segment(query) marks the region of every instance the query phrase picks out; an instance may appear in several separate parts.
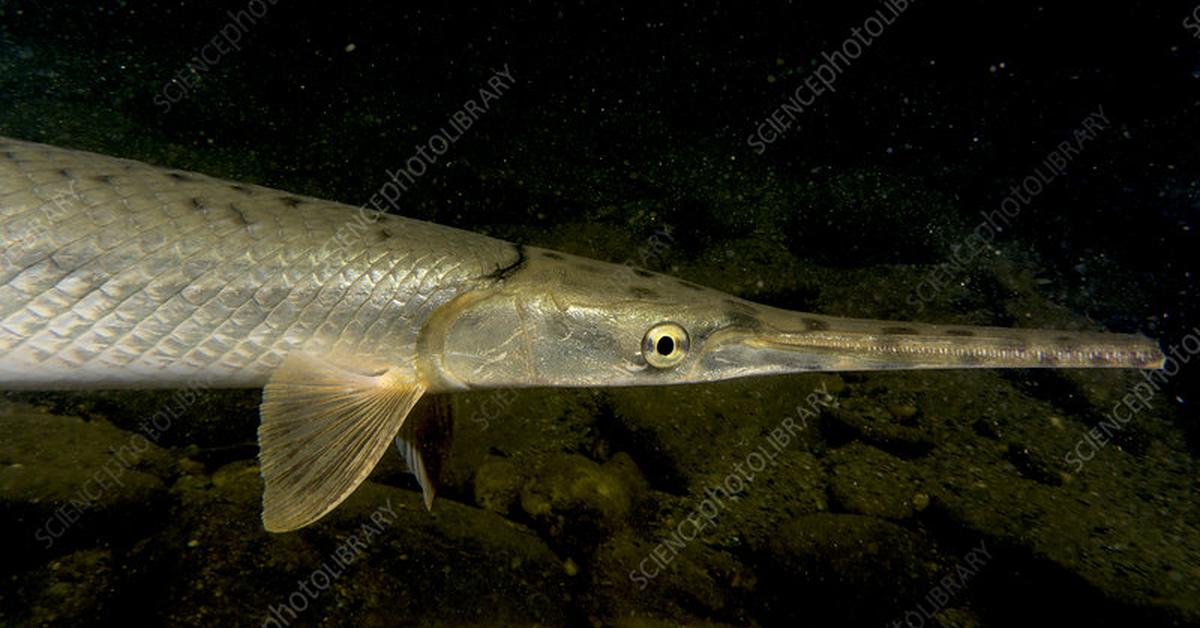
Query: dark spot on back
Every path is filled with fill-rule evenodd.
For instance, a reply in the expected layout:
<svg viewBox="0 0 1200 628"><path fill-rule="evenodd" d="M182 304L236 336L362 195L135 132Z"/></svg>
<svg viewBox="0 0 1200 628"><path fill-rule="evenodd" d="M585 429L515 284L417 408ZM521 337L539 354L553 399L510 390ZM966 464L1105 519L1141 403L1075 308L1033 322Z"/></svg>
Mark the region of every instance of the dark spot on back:
<svg viewBox="0 0 1200 628"><path fill-rule="evenodd" d="M677 283L681 286L692 290L699 291L703 291L706 289L704 287L689 281L683 280L677 280Z"/></svg>
<svg viewBox="0 0 1200 628"><path fill-rule="evenodd" d="M72 177L71 173L68 170L64 169L59 169L58 172L59 175L66 179L71 179Z"/></svg>
<svg viewBox="0 0 1200 628"><path fill-rule="evenodd" d="M640 277L646 278L650 278L654 276L654 273L638 268L631 269L634 274Z"/></svg>
<svg viewBox="0 0 1200 628"><path fill-rule="evenodd" d="M167 173L168 177L180 182L187 182L194 181L193 178L183 173L177 172L171 172Z"/></svg>
<svg viewBox="0 0 1200 628"><path fill-rule="evenodd" d="M244 194L250 195L253 193L252 190L246 187L239 184L230 184L230 189L240 192Z"/></svg>
<svg viewBox="0 0 1200 628"><path fill-rule="evenodd" d="M824 331L829 329L829 326L826 322L815 318L807 317L802 319L808 331Z"/></svg>
<svg viewBox="0 0 1200 628"><path fill-rule="evenodd" d="M762 323L757 317L749 315L739 311L727 311L724 316L733 326L752 331L756 331L762 328Z"/></svg>
<svg viewBox="0 0 1200 628"><path fill-rule="evenodd" d="M564 258L562 255L552 251L543 251L542 255L547 258L557 260L563 260Z"/></svg>
<svg viewBox="0 0 1200 628"><path fill-rule="evenodd" d="M208 208L201 199L196 197L190 199L192 207L198 210L204 210Z"/></svg>
<svg viewBox="0 0 1200 628"><path fill-rule="evenodd" d="M752 315L757 314L758 310L751 305L734 299L727 298L723 299L723 303L738 311L742 312L748 315Z"/></svg>
<svg viewBox="0 0 1200 628"><path fill-rule="evenodd" d="M885 335L919 335L920 333L916 328L901 326L889 326L881 329L881 333Z"/></svg>
<svg viewBox="0 0 1200 628"><path fill-rule="evenodd" d="M112 184L114 179L111 175L96 175L90 178L96 182L103 184L108 185Z"/></svg>
<svg viewBox="0 0 1200 628"><path fill-rule="evenodd" d="M975 332L965 329L949 329L945 331L946 335L952 336L969 337L974 336Z"/></svg>
<svg viewBox="0 0 1200 628"><path fill-rule="evenodd" d="M594 264L590 264L586 262L577 262L573 264L575 268L582 270L585 273L590 273L597 274L604 273L604 269L601 268Z"/></svg>
<svg viewBox="0 0 1200 628"><path fill-rule="evenodd" d="M229 206L230 211L234 214L235 218L243 225L247 225L251 224L247 218L243 210L242 210L234 204L232 202Z"/></svg>
<svg viewBox="0 0 1200 628"><path fill-rule="evenodd" d="M1054 342L1061 344L1070 345L1074 344L1074 338L1064 335L1055 337Z"/></svg>
<svg viewBox="0 0 1200 628"><path fill-rule="evenodd" d="M653 290L643 287L637 286L629 287L629 292L634 298L641 299L655 299L659 297L658 293Z"/></svg>
<svg viewBox="0 0 1200 628"><path fill-rule="evenodd" d="M285 196L280 198L280 201L284 204L290 207L296 207L303 203L303 200L297 197L293 196Z"/></svg>

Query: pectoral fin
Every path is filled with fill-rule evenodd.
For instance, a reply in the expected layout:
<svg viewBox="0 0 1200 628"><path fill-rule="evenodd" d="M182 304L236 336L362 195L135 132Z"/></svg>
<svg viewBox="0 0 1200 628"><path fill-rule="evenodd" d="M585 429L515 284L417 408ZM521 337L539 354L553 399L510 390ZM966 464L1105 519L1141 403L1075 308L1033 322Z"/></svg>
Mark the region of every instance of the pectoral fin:
<svg viewBox="0 0 1200 628"><path fill-rule="evenodd" d="M261 473L265 482L262 518L267 531L280 532L294 530L315 522L343 501L370 473L404 422L405 418L425 390L424 386L391 370L377 375L362 375L308 356L294 355L286 359L264 388L259 435Z"/></svg>
<svg viewBox="0 0 1200 628"><path fill-rule="evenodd" d="M453 424L450 400L447 395L432 395L424 399L401 429L395 440L397 448L404 458L411 473L415 476L421 488L426 509L431 509L434 497L444 478L451 447Z"/></svg>

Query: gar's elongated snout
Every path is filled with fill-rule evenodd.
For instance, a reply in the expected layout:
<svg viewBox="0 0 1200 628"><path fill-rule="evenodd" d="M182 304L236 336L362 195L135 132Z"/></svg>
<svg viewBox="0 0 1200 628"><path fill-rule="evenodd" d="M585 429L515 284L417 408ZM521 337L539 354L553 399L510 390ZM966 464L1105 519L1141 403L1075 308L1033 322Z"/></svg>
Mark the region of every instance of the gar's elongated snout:
<svg viewBox="0 0 1200 628"><path fill-rule="evenodd" d="M501 285L483 293L463 296L436 316L434 354L439 355L438 371L455 387L528 386L610 386L694 383L752 376L810 371L996 367L1110 367L1157 368L1164 358L1154 342L1136 335L920 324L831 317L763 306L671 277L529 247L524 263Z"/></svg>
<svg viewBox="0 0 1200 628"><path fill-rule="evenodd" d="M701 371L715 372L724 370L727 376L755 375L813 370L868 370L944 368L1067 367L1160 368L1164 355L1153 341L1136 335L963 326L950 326L829 317L758 306L759 314L751 327L732 325L712 335Z"/></svg>

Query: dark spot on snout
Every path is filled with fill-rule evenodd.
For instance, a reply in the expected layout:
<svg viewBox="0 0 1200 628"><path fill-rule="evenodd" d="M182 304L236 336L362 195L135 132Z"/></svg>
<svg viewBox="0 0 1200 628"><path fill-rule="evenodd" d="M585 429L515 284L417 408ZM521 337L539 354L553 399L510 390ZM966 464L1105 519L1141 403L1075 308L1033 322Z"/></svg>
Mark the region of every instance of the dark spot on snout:
<svg viewBox="0 0 1200 628"><path fill-rule="evenodd" d="M697 291L703 291L706 289L704 287L689 281L683 280L677 280L677 283L682 287Z"/></svg>
<svg viewBox="0 0 1200 628"><path fill-rule="evenodd" d="M967 337L971 337L975 335L974 331L963 329L949 329L945 331L946 335L953 336Z"/></svg>
<svg viewBox="0 0 1200 628"><path fill-rule="evenodd" d="M112 184L114 179L111 175L96 175L90 178L96 182L106 185Z"/></svg>
<svg viewBox="0 0 1200 628"><path fill-rule="evenodd" d="M1074 345L1074 338L1065 335L1061 335L1054 338L1054 341L1057 343L1067 345Z"/></svg>
<svg viewBox="0 0 1200 628"><path fill-rule="evenodd" d="M629 292L635 299L655 299L659 296L657 292L648 288L637 286L629 287Z"/></svg>
<svg viewBox="0 0 1200 628"><path fill-rule="evenodd" d="M166 174L170 178L176 181L183 182L189 182L194 181L194 178L183 173L177 172L170 172Z"/></svg>
<svg viewBox="0 0 1200 628"><path fill-rule="evenodd" d="M968 366L981 364L983 360L981 356L975 353L965 353L960 356L959 362Z"/></svg>
<svg viewBox="0 0 1200 628"><path fill-rule="evenodd" d="M300 205L304 201L298 197L292 196L284 196L280 198L281 202L287 206L294 208Z"/></svg>
<svg viewBox="0 0 1200 628"><path fill-rule="evenodd" d="M68 170L64 169L59 169L58 174L62 177L66 179L71 179L72 177L71 173Z"/></svg>
<svg viewBox="0 0 1200 628"><path fill-rule="evenodd" d="M192 207L197 210L204 210L208 207L204 204L203 200L197 197L194 197L190 199Z"/></svg>
<svg viewBox="0 0 1200 628"><path fill-rule="evenodd" d="M825 331L829 329L829 326L826 322L815 318L807 317L802 319L803 323L805 324L808 331Z"/></svg>
<svg viewBox="0 0 1200 628"><path fill-rule="evenodd" d="M646 278L650 278L654 276L654 273L638 268L631 269L634 274L640 277Z"/></svg>
<svg viewBox="0 0 1200 628"><path fill-rule="evenodd" d="M728 298L723 299L723 303L734 309L735 311L739 311L749 315L755 315L759 312L755 307L747 303L733 299Z"/></svg>
<svg viewBox="0 0 1200 628"><path fill-rule="evenodd" d="M248 195L252 195L253 191L246 187L239 184L232 184L228 187L235 191Z"/></svg>
<svg viewBox="0 0 1200 628"><path fill-rule="evenodd" d="M547 258L557 260L563 260L564 258L562 255L552 251L543 251L542 255Z"/></svg>
<svg viewBox="0 0 1200 628"><path fill-rule="evenodd" d="M575 268L585 272L596 274L602 273L604 271L602 269L595 265L584 262L581 262L574 264Z"/></svg>
<svg viewBox="0 0 1200 628"><path fill-rule="evenodd" d="M739 311L727 311L724 316L731 326L754 332L758 331L763 327L763 323L756 317Z"/></svg>
<svg viewBox="0 0 1200 628"><path fill-rule="evenodd" d="M885 335L918 335L921 333L914 328L903 326L889 326L881 329L881 333Z"/></svg>

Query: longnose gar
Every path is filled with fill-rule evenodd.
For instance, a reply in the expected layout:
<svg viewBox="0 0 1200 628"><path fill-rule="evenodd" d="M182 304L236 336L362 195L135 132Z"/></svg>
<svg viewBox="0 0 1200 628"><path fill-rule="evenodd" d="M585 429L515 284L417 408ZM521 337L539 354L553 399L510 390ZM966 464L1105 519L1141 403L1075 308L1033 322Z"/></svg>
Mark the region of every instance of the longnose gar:
<svg viewBox="0 0 1200 628"><path fill-rule="evenodd" d="M390 215L363 220L360 208L138 162L0 137L0 387L19 389L171 387L202 379L220 387L264 387L259 435L264 527L275 532L310 525L335 507L364 480L398 432L429 504L433 492L420 431L401 429L421 395L479 388L549 386L625 386L694 383L760 375L832 370L1027 367L1159 368L1164 358L1154 341L1134 335L902 323L832 317L771 308L664 275L507 242L460 230Z"/></svg>

